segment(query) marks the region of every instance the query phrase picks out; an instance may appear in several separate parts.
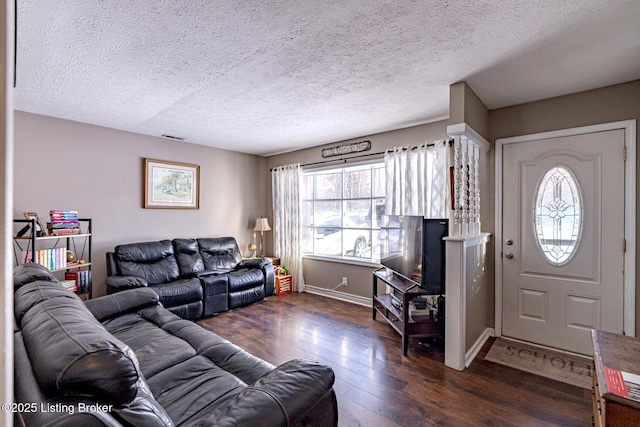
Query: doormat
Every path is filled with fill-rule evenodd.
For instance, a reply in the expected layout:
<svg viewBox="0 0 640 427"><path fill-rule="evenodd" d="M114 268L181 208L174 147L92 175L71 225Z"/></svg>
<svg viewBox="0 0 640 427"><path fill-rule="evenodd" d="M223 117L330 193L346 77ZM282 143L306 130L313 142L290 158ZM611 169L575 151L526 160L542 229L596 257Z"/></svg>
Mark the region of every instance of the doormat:
<svg viewBox="0 0 640 427"><path fill-rule="evenodd" d="M551 350L497 337L484 359L520 370L587 389L591 389L593 384L592 376L593 374L592 359Z"/></svg>

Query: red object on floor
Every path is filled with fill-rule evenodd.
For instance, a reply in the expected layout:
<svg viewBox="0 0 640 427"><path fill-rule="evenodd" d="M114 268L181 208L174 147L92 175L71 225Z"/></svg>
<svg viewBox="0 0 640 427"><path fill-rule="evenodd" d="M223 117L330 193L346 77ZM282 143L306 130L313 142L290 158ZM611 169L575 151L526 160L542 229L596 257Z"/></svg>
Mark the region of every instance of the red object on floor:
<svg viewBox="0 0 640 427"><path fill-rule="evenodd" d="M275 276L276 291L276 295L278 296L290 294L292 293L292 275L283 275L281 276Z"/></svg>

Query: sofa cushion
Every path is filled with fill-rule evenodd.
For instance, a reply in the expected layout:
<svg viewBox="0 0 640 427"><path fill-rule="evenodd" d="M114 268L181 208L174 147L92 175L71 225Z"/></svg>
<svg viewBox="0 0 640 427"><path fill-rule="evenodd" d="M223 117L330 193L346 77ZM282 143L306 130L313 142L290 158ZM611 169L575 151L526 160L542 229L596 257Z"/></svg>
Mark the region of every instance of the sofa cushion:
<svg viewBox="0 0 640 427"><path fill-rule="evenodd" d="M104 323L105 327L134 350L140 362L140 368L157 400L166 410L177 425L187 422L202 412L208 412L242 391L248 384L256 381L275 368L266 362L253 356L226 340L210 332L191 322L177 318L161 307L151 306L137 312L108 320Z"/></svg>
<svg viewBox="0 0 640 427"><path fill-rule="evenodd" d="M195 278L188 279L180 279L165 283L158 284L151 287L158 295L160 300L165 307L171 307L199 301L202 301L203 297L203 293L202 286L199 279Z"/></svg>
<svg viewBox="0 0 640 427"><path fill-rule="evenodd" d="M264 275L262 271L257 269L241 269L228 273L227 275L229 283L228 288L230 293L263 286L264 280Z"/></svg>
<svg viewBox="0 0 640 427"><path fill-rule="evenodd" d="M217 238L201 238L197 239L200 253L204 263L205 270L233 270L242 260L242 256L236 242L235 238L231 237L221 237Z"/></svg>
<svg viewBox="0 0 640 427"><path fill-rule="evenodd" d="M167 240L153 242L147 242L128 244L116 246L114 251L117 258L120 271L120 275L141 277L145 279L149 285L171 282L179 277L179 270L171 241Z"/></svg>
<svg viewBox="0 0 640 427"><path fill-rule="evenodd" d="M198 243L196 239L174 239L172 241L178 266L181 276L186 276L203 271L204 269L204 263L199 251Z"/></svg>
<svg viewBox="0 0 640 427"><path fill-rule="evenodd" d="M143 288L126 290L115 294L104 296L98 299L91 299L84 302L87 308L98 321L102 321L111 317L119 316L123 314L141 309L151 305L158 305L159 298L156 292L149 288Z"/></svg>
<svg viewBox="0 0 640 427"><path fill-rule="evenodd" d="M16 322L22 333L25 346L36 377L41 387L48 392L56 394L92 397L97 401L115 405L117 407L125 405L133 401L137 394L140 377L136 357L132 350L105 330L76 295L63 288L59 283L44 281L36 281L20 287L15 294L15 306Z"/></svg>

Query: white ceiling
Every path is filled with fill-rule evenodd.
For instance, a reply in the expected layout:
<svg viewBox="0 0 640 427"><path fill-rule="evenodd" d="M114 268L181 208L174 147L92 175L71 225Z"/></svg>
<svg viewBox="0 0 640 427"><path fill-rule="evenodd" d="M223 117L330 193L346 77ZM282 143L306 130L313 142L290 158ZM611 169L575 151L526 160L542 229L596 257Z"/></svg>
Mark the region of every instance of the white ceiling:
<svg viewBox="0 0 640 427"><path fill-rule="evenodd" d="M17 84L14 101L15 109L151 135L167 134L185 138L189 142L260 155L266 155L348 139L448 118L449 84L465 80L489 108L497 108L632 80L640 78L640 0L452 0L448 1L376 0L143 0L18 0Z"/></svg>

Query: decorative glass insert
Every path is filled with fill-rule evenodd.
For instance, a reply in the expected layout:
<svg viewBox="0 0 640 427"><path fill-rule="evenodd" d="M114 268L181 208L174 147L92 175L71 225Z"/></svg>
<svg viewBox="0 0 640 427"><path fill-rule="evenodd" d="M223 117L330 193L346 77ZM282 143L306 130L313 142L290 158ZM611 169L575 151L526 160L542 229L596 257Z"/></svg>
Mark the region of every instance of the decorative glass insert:
<svg viewBox="0 0 640 427"><path fill-rule="evenodd" d="M556 165L547 171L544 175L537 190L533 215L537 242L546 260L553 265L557 266L565 264L570 261L579 243L582 229L582 211L583 207L581 191L573 173L566 166Z"/></svg>

